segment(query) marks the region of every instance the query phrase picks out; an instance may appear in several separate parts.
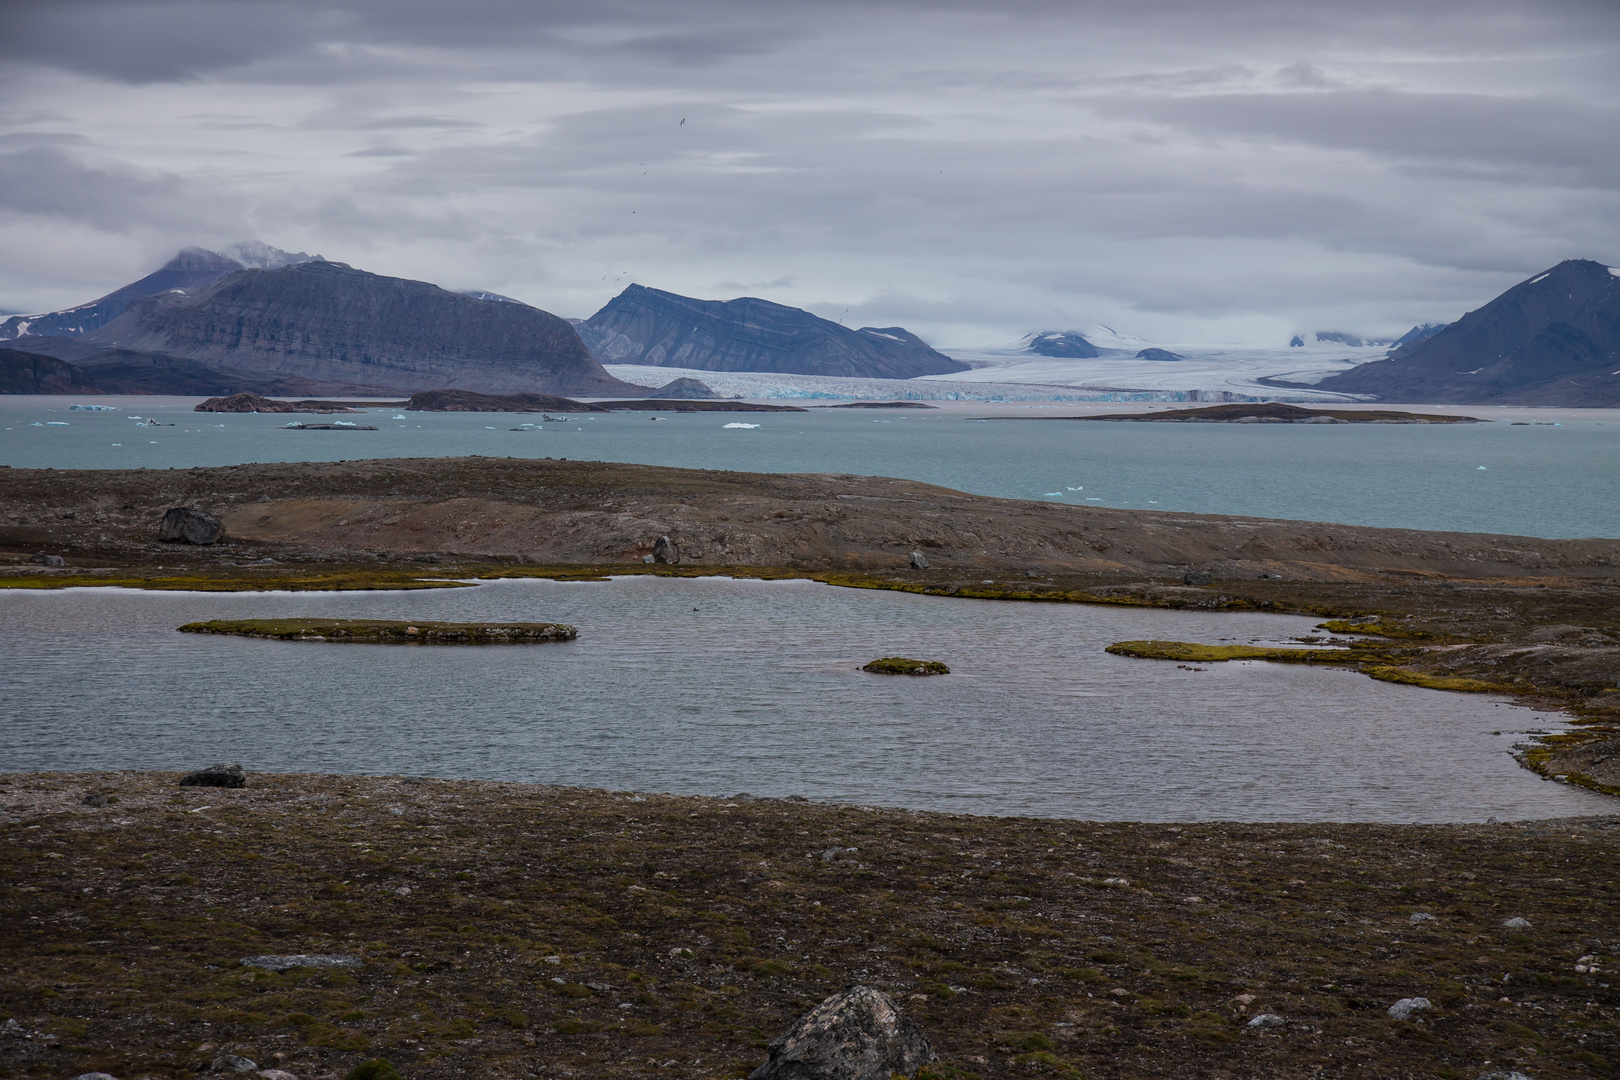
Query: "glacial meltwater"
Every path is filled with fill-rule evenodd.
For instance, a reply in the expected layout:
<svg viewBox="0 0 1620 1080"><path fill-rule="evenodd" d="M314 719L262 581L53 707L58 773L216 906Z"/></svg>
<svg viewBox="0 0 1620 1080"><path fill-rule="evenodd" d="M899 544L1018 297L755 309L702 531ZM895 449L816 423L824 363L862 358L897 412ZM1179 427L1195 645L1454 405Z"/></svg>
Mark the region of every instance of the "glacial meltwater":
<svg viewBox="0 0 1620 1080"><path fill-rule="evenodd" d="M1491 423L1431 425L1253 425L1039 421L1032 418L1119 410L1118 405L949 405L936 410L812 409L803 413L583 414L553 424L536 414L419 413L373 407L350 417L193 413L197 398L0 396L0 464L30 468L179 468L267 462L476 455L525 458L547 457L760 472L822 472L901 477L987 496L1135 509L1246 515L1384 527L1502 533L1553 538L1620 537L1620 415L1613 411L1444 407L1426 411L1489 416ZM357 430L290 430L289 421L355 423ZM74 404L116 404L115 412L74 411Z"/></svg>
<svg viewBox="0 0 1620 1080"><path fill-rule="evenodd" d="M1612 812L1613 801L1534 776L1509 755L1529 731L1556 729L1560 720L1490 698L1381 683L1351 671L1254 663L1188 665L1113 657L1102 650L1114 640L1285 641L1312 629L1311 618L968 600L838 588L815 583L640 577L588 584L527 580L418 592L217 594L93 590L0 590L0 771L186 769L237 759L251 771L427 775L710 795L755 794L976 813L1133 820L1472 821ZM176 633L179 624L202 619L310 615L425 620L568 621L581 631L575 643L521 646L413 646L279 642ZM925 678L863 674L860 664L889 654L946 662L952 674Z"/></svg>

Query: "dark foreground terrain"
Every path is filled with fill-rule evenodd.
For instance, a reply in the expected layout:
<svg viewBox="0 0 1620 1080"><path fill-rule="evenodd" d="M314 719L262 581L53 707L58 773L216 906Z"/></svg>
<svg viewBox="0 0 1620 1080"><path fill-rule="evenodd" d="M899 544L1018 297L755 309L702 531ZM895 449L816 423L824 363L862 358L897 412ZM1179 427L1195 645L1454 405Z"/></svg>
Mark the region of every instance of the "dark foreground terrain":
<svg viewBox="0 0 1620 1080"><path fill-rule="evenodd" d="M889 991L934 1040L945 1076L1139 1078L1472 1077L1513 1066L1540 1080L1612 1077L1620 1067L1620 817L1468 826L1137 824L976 817L776 800L676 797L494 783L254 774L244 790L178 788L176 773L0 775L0 1014L19 1023L0 1039L2 1075L62 1079L95 1069L121 1077L185 1078L225 1051L310 1079L340 1075L365 1058L384 1055L408 1077L740 1077L764 1059L764 1044L809 1005L856 981ZM347 953L365 960L358 971L257 971L238 962L249 955ZM1400 1021L1387 1008L1414 996L1433 1006Z"/></svg>

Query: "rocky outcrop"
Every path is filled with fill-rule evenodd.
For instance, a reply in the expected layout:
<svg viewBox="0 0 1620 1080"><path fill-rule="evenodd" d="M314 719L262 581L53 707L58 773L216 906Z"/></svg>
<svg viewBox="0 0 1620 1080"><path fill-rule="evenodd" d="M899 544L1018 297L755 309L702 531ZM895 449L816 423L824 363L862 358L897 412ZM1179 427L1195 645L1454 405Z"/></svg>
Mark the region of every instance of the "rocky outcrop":
<svg viewBox="0 0 1620 1080"><path fill-rule="evenodd" d="M911 1077L936 1057L928 1040L916 1025L903 1015L889 996L872 987L858 985L830 997L795 1021L791 1027L768 1045L768 1060L748 1076L750 1080L888 1080L895 1075Z"/></svg>
<svg viewBox="0 0 1620 1080"><path fill-rule="evenodd" d="M651 557L653 562L664 564L677 564L681 561L678 546L666 535L660 535L654 544Z"/></svg>
<svg viewBox="0 0 1620 1080"><path fill-rule="evenodd" d="M1185 356L1160 348L1145 348L1135 353L1135 359L1166 362L1185 360Z"/></svg>
<svg viewBox="0 0 1620 1080"><path fill-rule="evenodd" d="M312 261L270 270L239 269L194 292L171 292L135 299L121 316L82 337L84 342L197 361L218 368L244 368L268 376L358 384L398 391L456 388L488 393L531 392L645 397L648 390L613 379L600 367L565 320L524 304L471 298L424 282L375 275L338 263Z"/></svg>
<svg viewBox="0 0 1620 1080"><path fill-rule="evenodd" d="M332 403L315 401L288 401L273 399L250 393L240 393L224 397L211 397L194 407L195 412L226 413L269 413L273 414L294 413L354 413L363 411Z"/></svg>
<svg viewBox="0 0 1620 1080"><path fill-rule="evenodd" d="M708 385L699 380L688 377L680 377L650 392L653 397L666 400L713 400L719 397Z"/></svg>
<svg viewBox="0 0 1620 1080"><path fill-rule="evenodd" d="M1102 355L1100 351L1078 332L1044 332L1029 336L1026 351L1037 355L1058 358L1096 358Z"/></svg>
<svg viewBox="0 0 1620 1080"><path fill-rule="evenodd" d="M241 788L246 787L246 773L241 765L235 762L218 764L186 774L179 782L180 786L196 787Z"/></svg>
<svg viewBox="0 0 1620 1080"><path fill-rule="evenodd" d="M905 378L965 371L970 367L939 353L900 327L851 329L795 308L752 297L723 301L699 300L633 284L577 328L596 356L605 362L724 371L751 371L851 377Z"/></svg>
<svg viewBox="0 0 1620 1080"><path fill-rule="evenodd" d="M47 356L8 348L0 348L0 394L78 394L95 393L94 380L80 366Z"/></svg>
<svg viewBox="0 0 1620 1080"><path fill-rule="evenodd" d="M1374 395L1381 401L1512 404L1581 407L1620 406L1620 275L1602 263L1570 259L1524 282L1431 335L1413 339L1391 351L1388 359L1364 364L1315 384L1319 390Z"/></svg>
<svg viewBox="0 0 1620 1080"><path fill-rule="evenodd" d="M226 529L219 519L210 514L185 507L172 507L165 512L159 527L160 539L167 542L180 542L199 545L210 545L216 543L224 537Z"/></svg>
<svg viewBox="0 0 1620 1080"><path fill-rule="evenodd" d="M608 410L560 396L535 393L523 393L500 395L484 394L461 390L437 390L414 394L405 406L409 411L430 412L603 412Z"/></svg>

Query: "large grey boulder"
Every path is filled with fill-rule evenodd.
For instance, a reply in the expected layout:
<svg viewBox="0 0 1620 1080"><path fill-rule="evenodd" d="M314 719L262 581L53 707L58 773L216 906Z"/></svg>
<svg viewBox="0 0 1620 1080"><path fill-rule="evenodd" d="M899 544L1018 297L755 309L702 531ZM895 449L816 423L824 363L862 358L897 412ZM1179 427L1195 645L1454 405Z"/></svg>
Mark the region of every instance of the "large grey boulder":
<svg viewBox="0 0 1620 1080"><path fill-rule="evenodd" d="M792 1026L768 1045L768 1060L751 1074L748 1080L889 1080L895 1073L909 1078L937 1056L918 1026L903 1016L891 998L875 988L858 985L832 996L796 1020Z"/></svg>
<svg viewBox="0 0 1620 1080"><path fill-rule="evenodd" d="M61 567L66 565L65 560L62 556L40 552L30 557L29 562L31 563L54 567Z"/></svg>
<svg viewBox="0 0 1620 1080"><path fill-rule="evenodd" d="M210 1065L210 1071L223 1073L236 1072L255 1072L259 1069L255 1062L242 1056L228 1053L221 1053L214 1058Z"/></svg>
<svg viewBox="0 0 1620 1080"><path fill-rule="evenodd" d="M222 763L189 773L179 781L180 786L194 786L228 788L244 788L246 783L246 772L239 763Z"/></svg>
<svg viewBox="0 0 1620 1080"><path fill-rule="evenodd" d="M202 545L215 544L225 536L225 528L222 522L211 514L184 507L171 507L164 515L160 524L160 539L169 542L181 542Z"/></svg>
<svg viewBox="0 0 1620 1080"><path fill-rule="evenodd" d="M654 544L652 554L654 563L671 564L677 564L681 561L678 546L665 534L659 537Z"/></svg>

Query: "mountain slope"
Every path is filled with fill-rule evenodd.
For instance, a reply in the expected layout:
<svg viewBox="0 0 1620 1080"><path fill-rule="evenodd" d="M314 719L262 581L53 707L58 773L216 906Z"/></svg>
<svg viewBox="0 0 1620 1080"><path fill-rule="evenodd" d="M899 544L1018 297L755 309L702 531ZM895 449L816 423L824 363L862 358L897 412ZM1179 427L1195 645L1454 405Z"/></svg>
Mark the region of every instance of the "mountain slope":
<svg viewBox="0 0 1620 1080"><path fill-rule="evenodd" d="M271 270L239 269L192 293L169 292L132 300L124 314L81 338L85 343L181 358L265 376L365 385L398 391L452 388L494 393L537 391L578 395L645 396L647 389L616 381L600 367L565 320L525 304L471 298L427 283L372 274L338 263L311 261Z"/></svg>
<svg viewBox="0 0 1620 1080"><path fill-rule="evenodd" d="M200 288L230 272L252 265L271 267L309 259L308 255L287 253L263 244L247 243L233 246L228 255L193 247L184 249L156 271L103 297L73 308L47 314L10 317L0 324L0 341L12 340L25 336L76 336L98 328L120 315L134 299L175 289Z"/></svg>
<svg viewBox="0 0 1620 1080"><path fill-rule="evenodd" d="M968 366L941 354L900 327L850 329L798 309L751 297L722 301L699 300L633 284L577 328L598 357L607 362L721 371L746 371L854 377L905 378L970 370Z"/></svg>
<svg viewBox="0 0 1620 1080"><path fill-rule="evenodd" d="M1392 351L1388 359L1364 364L1315 384L1317 389L1376 395L1381 401L1567 406L1620 406L1620 271L1590 260L1568 260L1518 285L1428 337L1415 340Z"/></svg>

